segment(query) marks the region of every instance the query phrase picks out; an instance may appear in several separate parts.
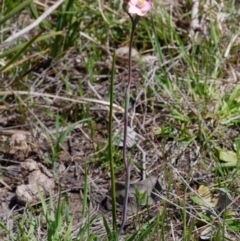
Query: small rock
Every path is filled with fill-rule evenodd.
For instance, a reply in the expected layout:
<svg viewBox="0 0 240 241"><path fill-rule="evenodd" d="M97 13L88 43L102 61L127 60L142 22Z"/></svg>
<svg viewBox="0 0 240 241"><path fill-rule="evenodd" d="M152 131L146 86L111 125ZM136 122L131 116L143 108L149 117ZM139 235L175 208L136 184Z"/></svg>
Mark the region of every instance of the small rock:
<svg viewBox="0 0 240 241"><path fill-rule="evenodd" d="M38 189L41 191L44 196L47 196L50 192L54 190L55 186L55 182L50 172L46 171L46 168L43 168L43 165L39 164L35 161L31 159L27 159L24 163L21 164L22 169L29 172L28 180L28 184L18 186L16 190L16 197L19 204L24 205L27 203L31 204L39 200Z"/></svg>
<svg viewBox="0 0 240 241"><path fill-rule="evenodd" d="M18 159L19 161L23 161L29 154L31 150L30 146L28 144L26 139L26 135L19 133L15 134L13 134L11 138L10 143L9 145L10 149L9 153L13 155L14 155L14 159Z"/></svg>

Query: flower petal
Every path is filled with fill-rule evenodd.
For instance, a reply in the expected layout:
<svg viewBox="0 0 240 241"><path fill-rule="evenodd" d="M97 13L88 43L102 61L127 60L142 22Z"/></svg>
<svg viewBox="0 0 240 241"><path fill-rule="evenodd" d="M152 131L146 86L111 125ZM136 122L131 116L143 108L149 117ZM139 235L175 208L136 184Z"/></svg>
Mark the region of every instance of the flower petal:
<svg viewBox="0 0 240 241"><path fill-rule="evenodd" d="M145 1L142 6L141 9L143 11L147 11L147 12L152 9L153 5L152 2L146 1Z"/></svg>
<svg viewBox="0 0 240 241"><path fill-rule="evenodd" d="M146 15L147 11L146 12L140 11L141 12L137 13L137 15L142 16Z"/></svg>
<svg viewBox="0 0 240 241"><path fill-rule="evenodd" d="M137 7L134 5L130 5L129 3L129 7L128 12L133 14L137 14L142 11Z"/></svg>
<svg viewBox="0 0 240 241"><path fill-rule="evenodd" d="M153 8L153 2L152 4L151 0L129 0L128 3L129 7L128 12L132 14L136 14L140 16L144 16L147 12Z"/></svg>
<svg viewBox="0 0 240 241"><path fill-rule="evenodd" d="M138 3L138 0L130 0L129 4L135 5L135 7Z"/></svg>

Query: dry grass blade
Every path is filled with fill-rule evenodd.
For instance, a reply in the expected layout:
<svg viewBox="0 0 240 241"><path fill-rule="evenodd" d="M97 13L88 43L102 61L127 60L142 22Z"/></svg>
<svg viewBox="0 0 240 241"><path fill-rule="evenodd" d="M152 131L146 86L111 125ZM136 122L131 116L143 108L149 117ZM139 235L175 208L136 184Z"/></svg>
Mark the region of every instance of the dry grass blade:
<svg viewBox="0 0 240 241"><path fill-rule="evenodd" d="M32 92L24 91L0 91L0 96L13 95L26 95L38 97L45 97L53 99L57 99L67 101L78 103L86 104L87 103L96 103L101 104L104 106L109 106L110 104L109 102L101 100L94 99L81 97L78 97L78 100L68 97L59 96L45 93ZM124 112L124 109L121 107L115 104L113 104L113 109L114 107L115 111L118 111L122 113Z"/></svg>
<svg viewBox="0 0 240 241"><path fill-rule="evenodd" d="M46 18L57 8L64 2L64 0L60 0L46 10L39 18L29 25L20 31L7 38L4 42L0 44L0 48L8 45L12 44L14 40L22 36L27 33L31 30L36 27Z"/></svg>

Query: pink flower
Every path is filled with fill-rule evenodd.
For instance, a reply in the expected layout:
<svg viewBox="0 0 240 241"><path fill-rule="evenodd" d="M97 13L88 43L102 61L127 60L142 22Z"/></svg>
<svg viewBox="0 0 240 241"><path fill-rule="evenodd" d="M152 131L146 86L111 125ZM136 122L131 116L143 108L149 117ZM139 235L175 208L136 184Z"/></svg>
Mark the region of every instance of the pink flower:
<svg viewBox="0 0 240 241"><path fill-rule="evenodd" d="M154 4L150 1L152 0L129 0L131 1L127 1L129 6L128 12L134 14L136 14L140 16L144 16L148 11L152 9L153 5Z"/></svg>

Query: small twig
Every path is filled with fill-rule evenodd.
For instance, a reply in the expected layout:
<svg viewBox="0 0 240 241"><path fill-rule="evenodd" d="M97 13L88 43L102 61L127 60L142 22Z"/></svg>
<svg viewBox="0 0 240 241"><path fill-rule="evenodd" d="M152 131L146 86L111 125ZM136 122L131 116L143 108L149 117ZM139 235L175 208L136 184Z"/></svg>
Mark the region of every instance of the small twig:
<svg viewBox="0 0 240 241"><path fill-rule="evenodd" d="M0 179L0 183L8 189L8 190L12 191L12 188L4 181Z"/></svg>

